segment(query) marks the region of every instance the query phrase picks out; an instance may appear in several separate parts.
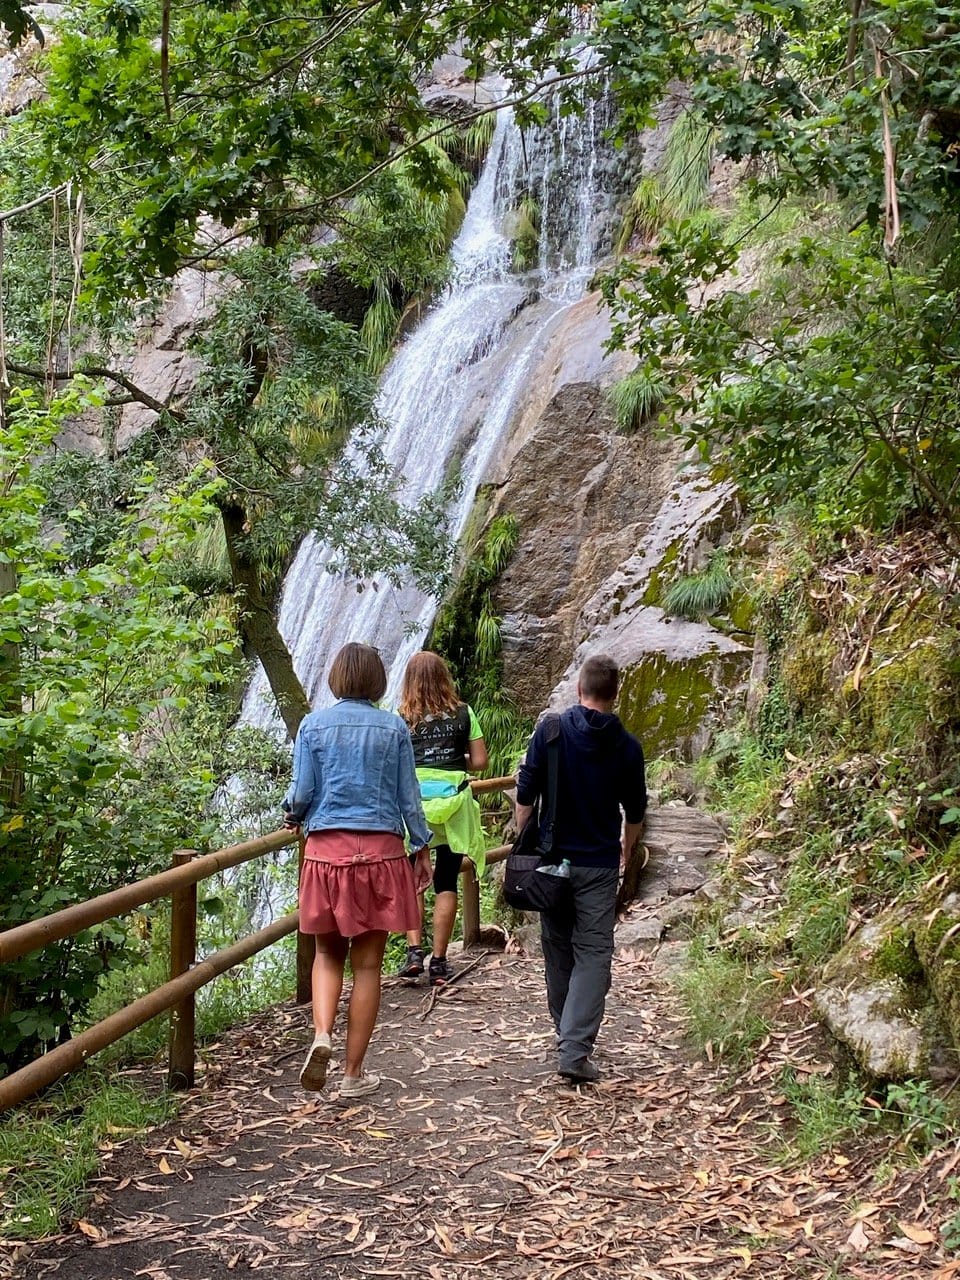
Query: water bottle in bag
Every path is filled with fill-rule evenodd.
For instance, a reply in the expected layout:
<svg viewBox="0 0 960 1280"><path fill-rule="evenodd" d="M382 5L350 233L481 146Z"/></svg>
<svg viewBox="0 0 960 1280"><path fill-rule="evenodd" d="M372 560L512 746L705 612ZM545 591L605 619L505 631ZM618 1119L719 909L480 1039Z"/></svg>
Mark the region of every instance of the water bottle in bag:
<svg viewBox="0 0 960 1280"><path fill-rule="evenodd" d="M564 859L558 864L543 863L536 868L537 873L566 879L570 879L570 868L571 864L568 859Z"/></svg>

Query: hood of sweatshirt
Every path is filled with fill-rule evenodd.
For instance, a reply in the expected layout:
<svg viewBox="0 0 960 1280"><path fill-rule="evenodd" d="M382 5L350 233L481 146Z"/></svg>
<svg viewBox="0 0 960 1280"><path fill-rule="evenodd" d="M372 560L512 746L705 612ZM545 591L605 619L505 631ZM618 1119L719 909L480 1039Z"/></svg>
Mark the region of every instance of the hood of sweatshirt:
<svg viewBox="0 0 960 1280"><path fill-rule="evenodd" d="M606 752L615 747L620 741L625 731L619 719L615 714L603 712L577 704L570 709L568 715L568 726L578 747L586 751Z"/></svg>

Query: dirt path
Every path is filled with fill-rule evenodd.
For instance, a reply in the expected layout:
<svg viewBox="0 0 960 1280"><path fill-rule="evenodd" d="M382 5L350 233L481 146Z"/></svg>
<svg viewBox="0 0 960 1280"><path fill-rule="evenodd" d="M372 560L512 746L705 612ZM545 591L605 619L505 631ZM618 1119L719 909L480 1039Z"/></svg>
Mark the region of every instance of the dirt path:
<svg viewBox="0 0 960 1280"><path fill-rule="evenodd" d="M127 1142L106 1153L93 1205L73 1231L34 1247L15 1271L24 1280L61 1276L66 1280L224 1280L254 1272L326 1277L545 1277L630 1277L639 1280L725 1280L729 1277L895 1280L960 1276L960 1268L937 1245L923 1191L934 1170L911 1168L876 1188L870 1148L827 1157L799 1172L776 1161L782 1104L773 1083L783 1062L811 1072L821 1070L812 1026L774 1036L734 1089L710 1063L691 1062L659 966L628 954L618 958L598 1059L605 1075L599 1087L570 1088L558 1081L538 962L490 953L428 1012L429 992L388 983L369 1066L386 1078L379 1094L348 1106L338 1100L336 1071L323 1095L304 1095L296 1080L307 1039L307 1011L284 1005L223 1039L209 1054L205 1077L174 1124L134 1146Z"/></svg>

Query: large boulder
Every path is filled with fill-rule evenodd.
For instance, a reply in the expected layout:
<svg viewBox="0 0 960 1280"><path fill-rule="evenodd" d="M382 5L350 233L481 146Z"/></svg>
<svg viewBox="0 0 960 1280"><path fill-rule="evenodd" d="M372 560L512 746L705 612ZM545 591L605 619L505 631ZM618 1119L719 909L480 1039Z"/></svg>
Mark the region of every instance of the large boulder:
<svg viewBox="0 0 960 1280"><path fill-rule="evenodd" d="M692 758L702 748L727 702L744 694L753 658L752 648L706 622L668 616L659 602L663 585L672 575L697 569L732 530L740 517L737 496L731 485L713 482L696 467L683 465L678 471L675 460L667 483L648 508L642 532L634 550L600 584L579 610L574 630L574 655L552 692L549 704L557 709L575 700L577 672L584 659L592 653L608 652L621 666L622 678L619 709L625 725L639 736L649 757L675 752ZM651 438L651 448L663 446Z"/></svg>
<svg viewBox="0 0 960 1280"><path fill-rule="evenodd" d="M863 1070L880 1079L893 1080L919 1076L941 1079L955 1076L960 1066L939 1001L928 983L928 972L916 947L917 903L893 906L859 930L826 965L814 995L814 1006L835 1036L848 1047Z"/></svg>

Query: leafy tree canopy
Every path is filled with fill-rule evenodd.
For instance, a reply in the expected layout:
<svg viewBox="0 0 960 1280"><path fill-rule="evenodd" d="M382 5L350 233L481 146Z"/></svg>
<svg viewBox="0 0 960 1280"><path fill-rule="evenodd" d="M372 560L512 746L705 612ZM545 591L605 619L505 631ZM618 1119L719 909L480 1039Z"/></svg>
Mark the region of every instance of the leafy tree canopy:
<svg viewBox="0 0 960 1280"><path fill-rule="evenodd" d="M733 221L700 210L666 219L646 256L625 259L607 281L606 294L618 317L613 341L636 350L645 378L668 387L667 414L707 457L727 463L761 506L801 501L826 526L840 530L859 524L882 529L911 514L931 519L943 539L960 546L958 395L960 331L957 288L960 134L960 33L952 10L928 0L843 4L793 1L741 4L712 0L699 8L614 3L602 7L597 41L616 62L616 85L628 107L623 119L670 75L686 82L688 110L710 131L701 146L737 165L747 197Z"/></svg>
<svg viewBox="0 0 960 1280"><path fill-rule="evenodd" d="M225 482L218 501L222 548L245 650L261 657L291 731L306 702L271 614L280 572L294 542L312 523L336 547L346 568L361 575L411 576L427 588L442 584L450 558L441 513L429 503L407 512L378 448L373 373L386 355L406 299L437 286L462 202L463 177L447 153L457 142L448 122L433 120L419 93L424 76L438 56L457 44L477 77L496 65L520 100L529 96L548 59L552 77L576 74L563 45L573 29L564 7L316 0L293 8L284 0L222 5L93 0L65 15L48 59L46 96L13 125L0 179L8 206L56 191L51 245L49 208L31 209L8 238L7 267L14 374L39 376L106 367L124 322L161 302L172 280L187 269L197 272L209 293L208 317L193 346L201 371L185 406L170 410L121 377L116 400L137 399L157 412L155 455L171 477L202 455ZM346 285L358 292L367 316L361 324L337 305ZM347 430L365 424L349 457L341 456Z"/></svg>

